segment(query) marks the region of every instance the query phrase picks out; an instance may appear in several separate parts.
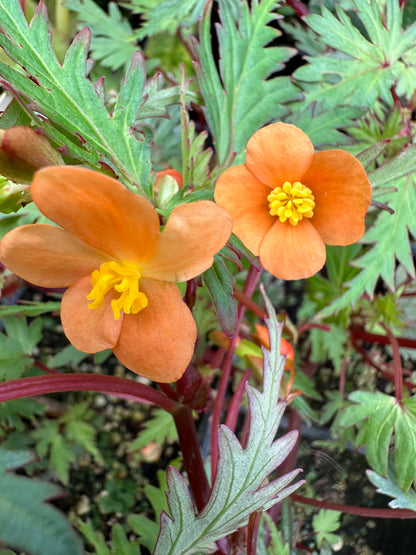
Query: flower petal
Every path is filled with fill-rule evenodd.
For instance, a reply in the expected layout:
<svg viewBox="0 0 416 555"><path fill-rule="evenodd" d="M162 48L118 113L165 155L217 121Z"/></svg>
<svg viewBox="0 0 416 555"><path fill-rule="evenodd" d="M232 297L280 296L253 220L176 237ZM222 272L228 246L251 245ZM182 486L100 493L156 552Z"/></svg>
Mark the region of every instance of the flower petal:
<svg viewBox="0 0 416 555"><path fill-rule="evenodd" d="M281 223L278 219L271 230L267 233L260 247L260 260L266 270L278 278L288 280L302 279L312 276L321 269L325 262L326 258L325 246L319 234L308 220L303 219L297 226L292 226L289 222Z"/></svg>
<svg viewBox="0 0 416 555"><path fill-rule="evenodd" d="M234 221L233 233L256 255L258 255L260 243L273 224L276 219L269 214L267 196L270 192L270 188L262 183L247 170L246 166L238 165L226 170L218 179L215 190L215 199L217 204L225 208L231 215Z"/></svg>
<svg viewBox="0 0 416 555"><path fill-rule="evenodd" d="M129 191L119 182L98 172L78 167L62 166L44 168L36 173L31 188L32 196L39 209L50 219L86 243L116 259L122 260L137 261L150 255L155 241L159 233L159 220L156 211L146 199Z"/></svg>
<svg viewBox="0 0 416 555"><path fill-rule="evenodd" d="M263 183L272 188L280 186L286 181L292 182L300 180L308 168L312 160L314 148L308 136L301 130L293 125L280 122L263 127L252 136L248 142L246 159L245 163L250 172Z"/></svg>
<svg viewBox="0 0 416 555"><path fill-rule="evenodd" d="M212 265L214 255L225 245L231 234L233 222L227 211L210 201L200 201L187 204L179 205L173 210L164 229L161 234L154 256L147 262L141 266L143 277L165 281L185 281L202 273Z"/></svg>
<svg viewBox="0 0 416 555"><path fill-rule="evenodd" d="M152 380L165 383L176 381L182 376L192 357L196 335L196 324L189 309L183 301L180 292L175 284L145 279L140 281L141 290L148 296L149 305L136 315L125 315L118 344L113 350L118 359L129 369Z"/></svg>
<svg viewBox="0 0 416 555"><path fill-rule="evenodd" d="M316 206L314 210L314 215L311 221L320 234L325 243L331 245L346 245L351 244L359 240L365 232L364 218L371 200L371 187L365 171L360 162L353 156L345 151L334 149L315 154L311 166L304 176L302 182L312 190L315 197Z"/></svg>
<svg viewBox="0 0 416 555"><path fill-rule="evenodd" d="M100 308L92 309L88 307L89 301L86 296L91 292L92 287L91 282L91 276L85 276L68 289L63 295L61 307L61 319L65 335L77 350L89 353L95 353L109 348L113 348L118 341L124 315L117 320L114 317L113 311L110 304L112 299L111 293L108 293L104 303Z"/></svg>
<svg viewBox="0 0 416 555"><path fill-rule="evenodd" d="M82 242L62 229L50 225L34 224L18 227L6 234L0 243L0 259L5 266L22 278L39 286L48 287L67 287L76 281L99 267L109 257Z"/></svg>

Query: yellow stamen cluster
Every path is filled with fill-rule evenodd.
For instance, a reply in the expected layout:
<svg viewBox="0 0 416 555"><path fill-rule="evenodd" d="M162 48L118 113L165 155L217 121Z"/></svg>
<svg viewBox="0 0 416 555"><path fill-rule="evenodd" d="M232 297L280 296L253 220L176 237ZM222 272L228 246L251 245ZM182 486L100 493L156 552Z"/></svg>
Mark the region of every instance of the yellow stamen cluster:
<svg viewBox="0 0 416 555"><path fill-rule="evenodd" d="M113 289L121 294L119 298L111 300L111 306L115 318L119 320L121 311L127 314L136 314L148 305L148 300L145 294L139 291L139 282L141 275L138 269L134 264L126 263L119 263L115 261L112 261L101 264L100 268L92 273L91 280L92 288L91 292L87 297L91 302L88 307L94 309L101 307L103 304L105 295Z"/></svg>
<svg viewBox="0 0 416 555"><path fill-rule="evenodd" d="M313 210L315 206L314 196L309 188L297 181L293 183L285 182L282 187L277 187L268 195L267 199L269 203L269 213L273 216L278 216L282 223L288 221L291 225L295 226L304 218L310 218L314 215Z"/></svg>

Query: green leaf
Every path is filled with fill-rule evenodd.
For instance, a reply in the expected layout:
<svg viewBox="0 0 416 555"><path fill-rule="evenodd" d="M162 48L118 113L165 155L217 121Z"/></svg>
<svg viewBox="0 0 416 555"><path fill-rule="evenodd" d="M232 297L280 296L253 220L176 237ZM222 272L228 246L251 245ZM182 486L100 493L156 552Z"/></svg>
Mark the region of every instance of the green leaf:
<svg viewBox="0 0 416 555"><path fill-rule="evenodd" d="M389 451L393 439L394 441L394 466L400 488L406 491L416 478L416 461L414 455L416 447L416 395L402 400L402 404L398 405L394 397L378 392L374 393L361 391L357 391L348 396L350 400L358 404L348 406L342 413L340 419L340 426L347 427L356 424L360 429L356 442L359 445L365 444L367 458L371 466L377 473L385 476L387 474Z"/></svg>
<svg viewBox="0 0 416 555"><path fill-rule="evenodd" d="M340 104L358 105L372 108L378 99L392 104L391 89L394 85L397 94L410 99L413 94L416 75L416 23L404 30L401 27L403 14L398 0L387 0L387 2L370 2L366 0L354 0L354 21L359 21L360 26L356 26L343 9L337 6L337 18L326 7L322 5L322 15L314 14L305 17L305 21L320 37L320 41L329 47L323 56L306 57L308 63L295 71L294 76L307 93L305 103L316 101L324 102L327 107L334 107Z"/></svg>
<svg viewBox="0 0 416 555"><path fill-rule="evenodd" d="M129 447L130 452L146 446L153 441L162 446L166 441L171 441L177 438L176 427L172 416L164 410L158 409L154 409L152 418L143 423L146 429L147 430L141 432L138 438L131 443Z"/></svg>
<svg viewBox="0 0 416 555"><path fill-rule="evenodd" d="M49 312L59 312L61 304L60 302L52 301L41 302L31 301L25 301L20 304L16 305L0 305L0 318L4 318L6 316L37 316Z"/></svg>
<svg viewBox="0 0 416 555"><path fill-rule="evenodd" d="M0 334L0 380L17 379L32 365L32 360L31 355L42 337L42 319L37 319L28 324L25 317L17 318L13 316L6 316L1 319L7 334Z"/></svg>
<svg viewBox="0 0 416 555"><path fill-rule="evenodd" d="M147 36L153 35L162 31L172 34L176 34L178 27L190 27L196 23L200 17L207 0L124 0L123 4L134 12L140 14L144 19L141 29L137 33L137 37L141 40Z"/></svg>
<svg viewBox="0 0 416 555"><path fill-rule="evenodd" d="M340 519L342 512L330 510L322 509L312 518L312 525L316 535L316 541L319 548L325 539L331 546L339 540L339 536L332 533L340 528Z"/></svg>
<svg viewBox="0 0 416 555"><path fill-rule="evenodd" d="M109 12L108 14L95 3L91 0L66 0L66 7L75 13L79 14L77 19L81 24L81 28L85 25L89 26L92 36L91 48L92 58L95 60L100 61L102 66L111 68L114 71L124 66L126 70L134 53L138 48L134 38L133 31L127 19L122 16L120 10L115 2L110 2L108 6Z"/></svg>
<svg viewBox="0 0 416 555"><path fill-rule="evenodd" d="M216 145L216 151L220 165L224 165L234 151L242 154L248 140L262 125L272 119L280 118L287 111L282 104L297 97L297 93L289 78L282 76L266 79L274 72L281 70L288 59L296 53L293 49L285 47L263 47L280 35L279 31L267 25L277 17L274 11L278 4L276 0L265 0L252 2L250 9L246 0L219 0L219 11L221 24L217 24L217 31L219 46L220 73L218 73L212 48L211 23L211 3L208 3L201 22L199 43L194 44L199 61L195 67L201 92L205 102L206 117Z"/></svg>
<svg viewBox="0 0 416 555"><path fill-rule="evenodd" d="M408 509L416 511L416 493L414 489L410 489L407 491L403 491L397 482L397 478L393 470L389 469L387 477L382 477L375 472L370 470L366 472L368 478L373 485L377 488L377 492L390 496L390 497L395 498L387 504L394 509L400 508L401 509Z"/></svg>
<svg viewBox="0 0 416 555"><path fill-rule="evenodd" d="M218 254L215 255L213 264L203 275L204 282L210 293L214 307L224 333L229 337L233 336L237 323L237 304L234 295L235 279L233 275L227 267L222 258Z"/></svg>
<svg viewBox="0 0 416 555"><path fill-rule="evenodd" d="M68 50L62 66L58 61L51 47L45 5L39 4L29 28L18 0L0 0L0 45L16 63L18 67L0 62L0 74L25 103L32 116L44 129L46 134L70 156L96 168L112 166L116 174L121 174L126 184L143 190L148 184L150 169L150 132L143 128L139 129L134 125L140 119L163 114L166 106L178 100L178 88L160 90L161 76L157 77L146 83L144 61L139 51L134 54L125 78L122 82L118 98L112 115L106 108L103 97L104 92L102 79L95 86L86 76L86 61L90 39L90 32L86 27L77 35Z"/></svg>
<svg viewBox="0 0 416 555"><path fill-rule="evenodd" d="M296 441L296 435L290 433L274 441L275 436L285 407L284 403L278 401L281 380L284 368L284 359L280 354L280 341L281 327L278 323L270 301L265 297L266 306L269 316L268 323L270 339L270 351L264 351L264 372L263 393L248 384L246 389L249 401L250 413L250 428L247 444L244 449L231 431L224 425L219 428L219 459L217 472L210 499L202 512L197 515L188 489L183 479L177 471L171 467L168 472L168 502L172 518L162 513L161 520L161 529L154 553L156 555L188 555L198 553L208 553L215 549L215 541L229 534L247 523L250 514L261 509L267 509L294 491L301 483L290 484L299 471L294 471L268 483L266 479L269 475L288 455Z"/></svg>
<svg viewBox="0 0 416 555"><path fill-rule="evenodd" d="M146 547L149 551L153 553L153 552L158 535L159 531L159 527L157 523L152 521L148 518L143 515L129 515L127 519L128 523L136 534L140 536L140 543Z"/></svg>
<svg viewBox="0 0 416 555"><path fill-rule="evenodd" d="M59 511L44 501L61 495L61 490L54 485L20 476L6 471L29 462L32 458L32 454L25 452L16 452L0 449L0 539L7 546L30 553L30 555L44 555L51 552L55 555L82 555L83 551L80 540L71 527L69 523Z"/></svg>
<svg viewBox="0 0 416 555"><path fill-rule="evenodd" d="M416 221L414 217L414 208L416 204L416 180L413 176L408 178L402 178L395 183L398 191L392 194L392 198L389 205L394 211L394 215L384 210L380 213L375 223L366 233L360 242L371 245L368 251L354 262L354 266L361 269L360 273L347 284L349 288L341 297L320 312L319 316L323 318L353 303L365 292L372 299L377 280L381 277L393 292L395 288L394 274L395 275L396 260L401 263L410 276L415 277L415 270L409 242L409 231L416 237Z"/></svg>
<svg viewBox="0 0 416 555"><path fill-rule="evenodd" d="M327 109L323 103L318 104L315 102L302 109L297 109L289 116L284 121L294 124L305 132L309 137L315 147L342 145L352 144L353 140L345 133L340 131L353 124L351 122L362 115L365 110L356 106L337 106L331 109Z"/></svg>

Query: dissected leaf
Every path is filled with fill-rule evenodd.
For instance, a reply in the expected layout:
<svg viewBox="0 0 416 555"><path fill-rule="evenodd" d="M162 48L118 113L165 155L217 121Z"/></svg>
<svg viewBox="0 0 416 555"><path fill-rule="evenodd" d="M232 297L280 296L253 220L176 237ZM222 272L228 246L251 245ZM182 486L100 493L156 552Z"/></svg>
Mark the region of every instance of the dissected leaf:
<svg viewBox="0 0 416 555"><path fill-rule="evenodd" d="M393 440L395 445L394 454L394 466L400 488L406 491L416 478L416 461L414 454L416 447L416 396L403 399L400 406L393 397L379 392L374 393L361 391L355 391L348 398L355 403L344 409L340 419L340 426L347 427L360 422L360 429L356 441L357 446L365 444L367 458L374 471L386 477L388 468L389 450Z"/></svg>
<svg viewBox="0 0 416 555"><path fill-rule="evenodd" d="M285 360L280 354L280 343L281 327L278 323L270 302L265 298L269 317L270 351L264 350L264 377L262 393L250 385L246 389L249 400L250 412L250 428L247 446L243 449L234 434L225 426L221 426L219 432L219 459L216 477L210 499L202 512L196 516L190 493L181 475L171 467L168 472L168 502L172 517L162 514L160 534L154 551L155 555L188 555L202 552L207 554L215 551L215 541L231 533L247 522L250 514L258 510L267 509L294 491L301 483L290 484L299 471L294 471L265 485L268 476L287 456L296 441L296 434L290 433L277 440L274 440L285 406L283 402L278 402L280 386Z"/></svg>
<svg viewBox="0 0 416 555"><path fill-rule="evenodd" d="M33 458L29 452L14 452L0 448L0 540L6 545L26 552L31 555L44 555L51 552L55 555L82 555L83 551L81 542L69 523L59 511L44 501L53 498L61 494L61 490L54 485L20 476L6 471L29 462Z"/></svg>
<svg viewBox="0 0 416 555"><path fill-rule="evenodd" d="M296 90L288 77L282 76L267 79L271 73L281 70L288 59L295 54L294 49L283 47L264 47L279 35L279 31L266 25L277 17L274 11L278 4L276 0L257 0L251 3L251 11L246 0L219 0L219 11L221 23L216 25L219 44L220 74L217 69L211 41L211 3L207 3L200 29L200 42L195 45L198 61L195 67L201 92L205 102L206 117L215 142L217 158L222 166L234 151L241 155L248 140L262 125L271 119L279 118L286 112L283 103L296 98Z"/></svg>
<svg viewBox="0 0 416 555"><path fill-rule="evenodd" d="M416 511L416 493L414 489L410 489L407 491L403 491L397 482L397 478L392 470L390 468L386 477L380 476L376 472L369 470L367 472L367 476L372 484L377 488L377 492L390 496L390 497L395 498L387 504L394 509L400 508L401 509L408 509Z"/></svg>
<svg viewBox="0 0 416 555"><path fill-rule="evenodd" d="M82 25L88 25L92 34L91 50L93 59L100 61L103 66L116 70L123 66L127 68L134 53L138 49L134 36L133 31L127 19L122 16L120 10L115 2L110 2L108 6L109 13L108 14L94 2L91 0L66 0L66 6L72 11L78 13L78 19Z"/></svg>
<svg viewBox="0 0 416 555"><path fill-rule="evenodd" d="M353 0L355 20L359 18L361 28L357 27L344 10L336 4L337 17L322 5L322 15L314 14L304 17L307 24L320 36L323 43L330 47L322 56L306 57L308 63L295 71L294 76L307 91L305 102L322 101L329 107L345 104L372 107L379 98L391 105L391 88L394 87L397 94L410 99L414 92L414 84L416 77L416 22L405 30L401 28L403 11L398 0L387 0L387 2L370 2L366 0Z"/></svg>
<svg viewBox="0 0 416 555"><path fill-rule="evenodd" d="M42 338L42 320L38 318L28 324L25 317L3 316L2 321L7 335L0 332L0 380L13 379L19 378L32 364L32 360L31 356L34 349Z"/></svg>
<svg viewBox="0 0 416 555"><path fill-rule="evenodd" d="M125 78L122 82L119 94L112 115L106 108L103 97L103 81L95 86L86 76L86 61L90 40L90 32L86 27L77 35L68 50L62 66L58 61L51 47L45 4L40 3L29 27L18 0L0 0L0 45L19 67L12 66L0 61L0 73L7 87L17 94L35 119L44 129L47 135L70 156L97 168L108 165L112 166L116 174L121 174L126 184L144 188L148 184L150 172L150 151L151 133L145 128L136 128L135 123L138 119L163 114L167 105L178 100L179 89L175 88L160 89L160 75L146 83L145 68L142 55L138 52L134 54Z"/></svg>
<svg viewBox="0 0 416 555"><path fill-rule="evenodd" d="M152 418L143 423L146 429L147 430L142 431L137 439L136 439L130 444L129 451L140 449L148 445L153 441L162 446L166 441L174 440L177 436L175 424L173 418L170 413L167 412L160 409L154 409Z"/></svg>
<svg viewBox="0 0 416 555"><path fill-rule="evenodd" d="M338 511L329 510L325 509L321 509L312 519L312 525L316 535L316 541L319 548L325 539L331 546L339 540L339 536L332 533L340 528L340 517L342 513Z"/></svg>

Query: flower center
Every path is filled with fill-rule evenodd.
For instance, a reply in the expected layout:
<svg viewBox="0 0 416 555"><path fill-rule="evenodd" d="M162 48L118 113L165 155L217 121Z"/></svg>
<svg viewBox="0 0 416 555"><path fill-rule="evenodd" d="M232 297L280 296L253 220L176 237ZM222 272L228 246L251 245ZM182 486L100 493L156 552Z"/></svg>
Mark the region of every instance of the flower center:
<svg viewBox="0 0 416 555"><path fill-rule="evenodd" d="M303 218L310 218L314 215L313 210L315 206L314 197L310 189L298 181L291 183L287 181L281 187L277 187L268 195L267 199L269 203L269 213L273 216L278 216L280 221L283 223L287 221L295 227Z"/></svg>
<svg viewBox="0 0 416 555"><path fill-rule="evenodd" d="M100 268L92 273L91 278L92 289L87 298L92 301L87 307L94 309L101 307L103 304L105 295L113 289L121 294L118 299L111 300L111 306L115 318L119 320L121 310L127 314L136 314L148 305L148 300L145 294L139 291L139 282L141 275L136 265L129 263L120 263L113 261L102 263Z"/></svg>

